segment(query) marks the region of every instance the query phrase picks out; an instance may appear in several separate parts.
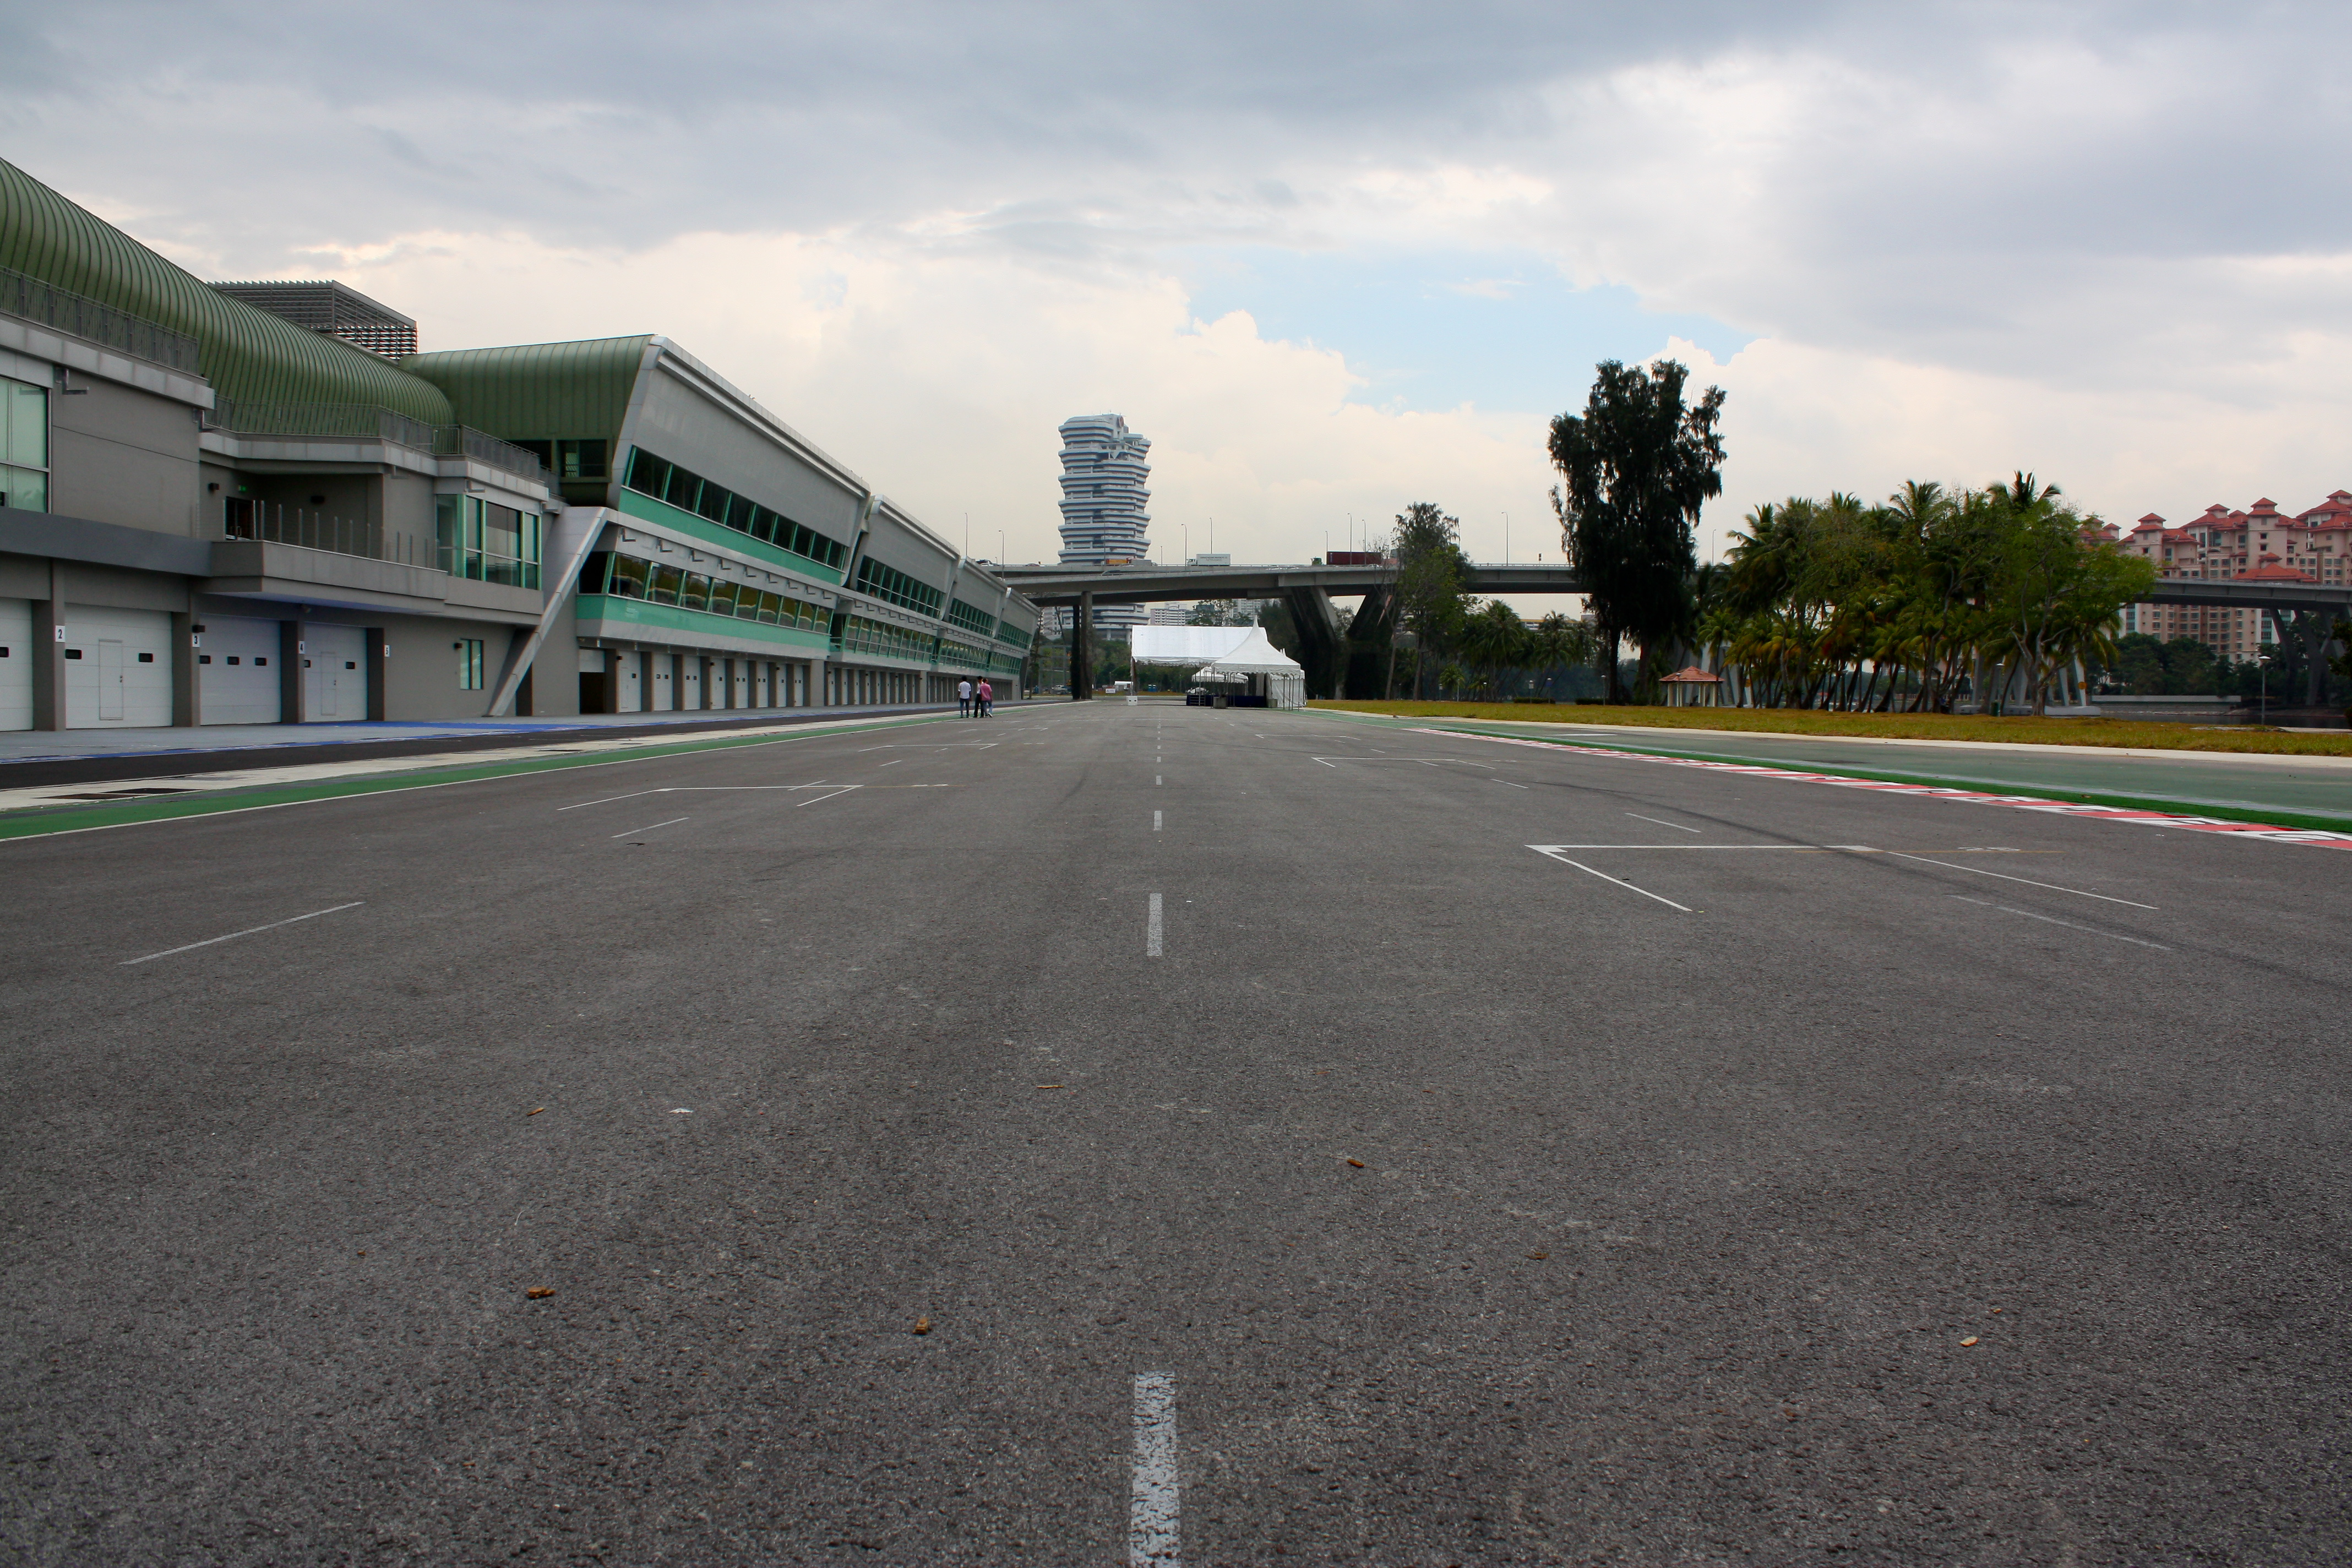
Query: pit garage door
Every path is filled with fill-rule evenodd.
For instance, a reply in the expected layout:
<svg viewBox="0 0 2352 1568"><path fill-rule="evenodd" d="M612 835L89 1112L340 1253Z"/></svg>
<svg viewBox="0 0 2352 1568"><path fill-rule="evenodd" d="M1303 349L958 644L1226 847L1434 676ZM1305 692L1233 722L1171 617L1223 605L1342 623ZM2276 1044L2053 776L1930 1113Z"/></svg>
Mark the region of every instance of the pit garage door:
<svg viewBox="0 0 2352 1568"><path fill-rule="evenodd" d="M19 599L0 599L0 731L30 730L33 719L33 690L31 645L31 602Z"/></svg>
<svg viewBox="0 0 2352 1568"><path fill-rule="evenodd" d="M280 634L279 622L267 620L206 617L196 653L203 721L206 724L274 724L281 721L281 670L278 668Z"/></svg>
<svg viewBox="0 0 2352 1568"><path fill-rule="evenodd" d="M307 721L327 722L365 720L368 714L365 661L365 632L360 627L312 625L305 626L303 654Z"/></svg>
<svg viewBox="0 0 2352 1568"><path fill-rule="evenodd" d="M64 658L68 728L169 726L172 721L170 616L163 613L68 605L65 639L60 650Z"/></svg>

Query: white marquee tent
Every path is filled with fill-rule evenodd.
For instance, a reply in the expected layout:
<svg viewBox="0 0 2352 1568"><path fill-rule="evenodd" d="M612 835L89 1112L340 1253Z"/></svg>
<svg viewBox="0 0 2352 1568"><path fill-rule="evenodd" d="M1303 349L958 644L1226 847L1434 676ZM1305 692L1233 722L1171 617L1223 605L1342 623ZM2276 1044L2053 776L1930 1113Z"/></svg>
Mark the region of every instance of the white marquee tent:
<svg viewBox="0 0 2352 1568"><path fill-rule="evenodd" d="M1305 705L1303 668L1270 644L1261 627L1153 626L1136 626L1130 634L1129 655L1136 662L1193 668L1202 680L1257 685L1262 679L1264 691L1276 708L1299 708Z"/></svg>

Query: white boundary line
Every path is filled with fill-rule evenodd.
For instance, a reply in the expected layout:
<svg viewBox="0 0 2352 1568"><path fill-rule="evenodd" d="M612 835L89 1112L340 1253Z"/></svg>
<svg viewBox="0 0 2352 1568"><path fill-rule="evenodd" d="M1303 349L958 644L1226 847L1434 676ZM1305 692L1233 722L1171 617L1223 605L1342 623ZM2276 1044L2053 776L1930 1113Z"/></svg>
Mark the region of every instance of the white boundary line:
<svg viewBox="0 0 2352 1568"><path fill-rule="evenodd" d="M1538 748L1563 754L1695 768L1759 778L1820 784L1885 794L1993 805L2042 813L2216 834L2228 837L2352 850L2352 833L2234 821L2144 809L2072 803L2029 795L1997 795L1955 787L1868 779L1762 764L1669 756L1570 741L1555 742L1423 726L1409 726L1414 732Z"/></svg>
<svg viewBox="0 0 2352 1568"><path fill-rule="evenodd" d="M1154 892L1150 895L1149 902L1146 943L1146 957L1162 957L1164 945L1163 900L1161 893Z"/></svg>
<svg viewBox="0 0 2352 1568"><path fill-rule="evenodd" d="M1902 858L2011 881L2051 890L2063 891L2075 895L2152 911L2158 911L2157 906L2016 877L1897 851L1883 851Z"/></svg>
<svg viewBox="0 0 2352 1568"><path fill-rule="evenodd" d="M135 965L301 921L318 918L363 904L365 900L355 900L349 903L289 918L264 925L123 961L120 966Z"/></svg>
<svg viewBox="0 0 2352 1568"><path fill-rule="evenodd" d="M1702 829L1677 824L1632 812L1623 813L1630 817L1692 834L1702 833Z"/></svg>
<svg viewBox="0 0 2352 1568"><path fill-rule="evenodd" d="M1958 900L2013 914L2094 935L2160 951L2173 951L2164 944L2086 926L2049 916L1967 897L1963 895L1948 895Z"/></svg>
<svg viewBox="0 0 2352 1568"><path fill-rule="evenodd" d="M132 827L198 822L216 817L281 809L362 797L494 783L515 778L580 769L665 761L712 752L830 737L851 732L856 721L841 721L836 728L831 721L798 731L751 740L719 741L701 745L653 742L648 744L676 747L645 754L618 756L590 762L569 762L553 768L521 765L509 772L487 773L477 777L394 784L294 800L85 826L0 836L0 846ZM267 781L234 788L306 787L310 785L362 782L383 775L355 774L327 780L299 780L274 785ZM425 762L416 771L426 772L480 765L458 760ZM881 720L871 723L936 721L929 716L896 721ZM0 812L0 824L19 819L20 812Z"/></svg>

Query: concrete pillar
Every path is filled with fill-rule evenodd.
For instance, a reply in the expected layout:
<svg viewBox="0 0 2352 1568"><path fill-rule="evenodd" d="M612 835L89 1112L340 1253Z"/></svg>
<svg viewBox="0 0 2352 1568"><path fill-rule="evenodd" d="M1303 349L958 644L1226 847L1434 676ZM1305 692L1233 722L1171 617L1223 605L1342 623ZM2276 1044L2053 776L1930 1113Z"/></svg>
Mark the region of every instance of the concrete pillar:
<svg viewBox="0 0 2352 1568"><path fill-rule="evenodd" d="M281 713L281 723L295 724L303 722L307 716L307 684L304 667L306 653L305 626L300 620L278 622L280 631L278 654Z"/></svg>
<svg viewBox="0 0 2352 1568"><path fill-rule="evenodd" d="M1091 592L1082 592L1074 621L1070 666L1071 694L1074 700L1090 700L1093 681L1093 619L1094 608Z"/></svg>
<svg viewBox="0 0 2352 1568"><path fill-rule="evenodd" d="M191 611L171 613L171 646L173 727L195 727L201 724L201 687L196 661L200 637L194 629L196 625L192 606Z"/></svg>
<svg viewBox="0 0 2352 1568"><path fill-rule="evenodd" d="M66 636L67 573L64 563L52 560L48 564L48 598L34 602L32 613L34 730L60 731L68 726L63 646Z"/></svg>
<svg viewBox="0 0 2352 1568"><path fill-rule="evenodd" d="M2324 701L2326 670L2326 651L2331 642L2332 616L2325 612L2306 612L2303 617L2305 633L2306 688L2305 705L2316 708Z"/></svg>

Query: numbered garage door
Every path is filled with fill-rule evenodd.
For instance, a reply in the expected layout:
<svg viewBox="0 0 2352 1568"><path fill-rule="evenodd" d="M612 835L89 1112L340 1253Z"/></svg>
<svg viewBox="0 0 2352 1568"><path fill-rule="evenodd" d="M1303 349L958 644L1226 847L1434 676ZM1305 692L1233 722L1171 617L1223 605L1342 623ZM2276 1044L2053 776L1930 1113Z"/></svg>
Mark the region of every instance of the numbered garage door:
<svg viewBox="0 0 2352 1568"><path fill-rule="evenodd" d="M172 719L170 616L163 613L68 605L63 646L68 728L170 726Z"/></svg>
<svg viewBox="0 0 2352 1568"><path fill-rule="evenodd" d="M305 626L303 657L307 721L319 722L364 721L368 715L365 658L365 634L362 628L312 624Z"/></svg>
<svg viewBox="0 0 2352 1568"><path fill-rule="evenodd" d="M31 647L31 601L17 599L0 599L0 731L31 729L33 717L33 691Z"/></svg>
<svg viewBox="0 0 2352 1568"><path fill-rule="evenodd" d="M278 667L280 629L276 620L206 617L196 654L205 724L270 724L281 721L281 670Z"/></svg>

